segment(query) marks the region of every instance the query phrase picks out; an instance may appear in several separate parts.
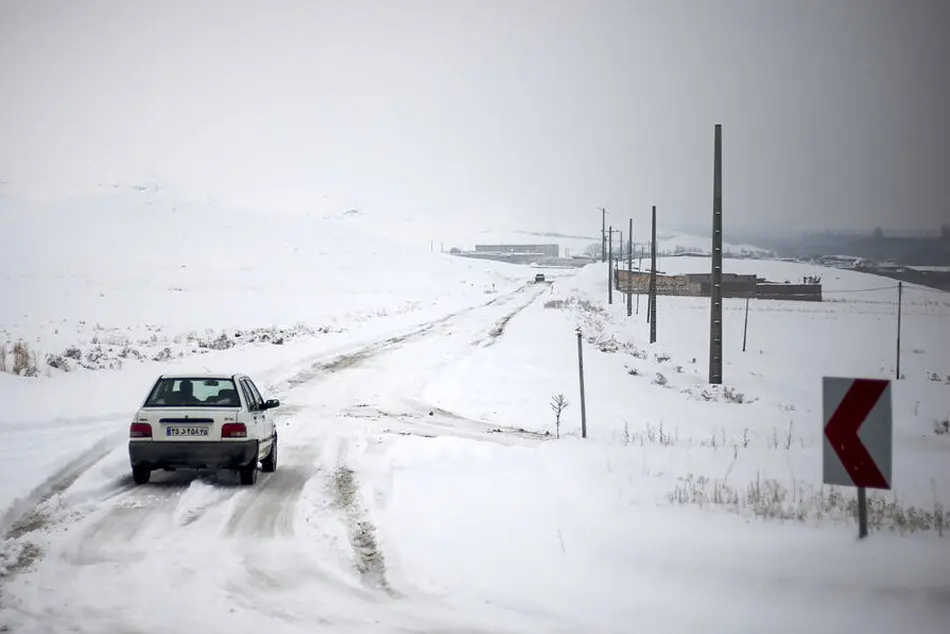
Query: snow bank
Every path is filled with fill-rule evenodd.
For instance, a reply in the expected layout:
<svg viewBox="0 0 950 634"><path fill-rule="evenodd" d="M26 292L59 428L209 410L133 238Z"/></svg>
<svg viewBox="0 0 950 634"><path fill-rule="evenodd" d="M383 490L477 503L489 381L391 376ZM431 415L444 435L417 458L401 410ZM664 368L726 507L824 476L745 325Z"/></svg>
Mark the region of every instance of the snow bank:
<svg viewBox="0 0 950 634"><path fill-rule="evenodd" d="M440 596L449 602L517 607L518 612L560 626L559 631L623 632L633 623L650 632L832 632L857 627L870 632L894 632L913 620L915 631L941 633L948 617L945 570L950 561L947 549L919 539L897 541L875 537L857 546L850 530L819 530L800 522L741 524L724 517L660 503L652 497L657 481L641 467L642 451L569 441L545 443L536 448L508 447L448 438L431 439L406 438L392 444L384 457L392 471L389 498L374 515L393 584Z"/></svg>
<svg viewBox="0 0 950 634"><path fill-rule="evenodd" d="M816 303L773 301L751 301L747 351L741 352L745 300L724 301L724 386L707 385L709 298L659 297L657 311L657 343L650 345L645 296L638 315L627 318L621 294L615 294L613 306L606 303L604 266L595 265L555 284L551 293L510 322L497 344L480 349L436 377L426 388L426 397L440 408L492 424L511 425L557 434L551 400L561 392L569 399L559 434L577 438L580 432L576 328L583 330L588 435L596 441L650 449L630 457L646 472L661 474L664 484L659 499L668 494L698 503L720 498L720 507L750 516L800 517L809 521L850 520L847 510L854 491L821 487L822 376L895 377L896 295L892 290L846 293L850 289L882 288L890 281L867 275L781 263L727 260L727 270L763 270L793 278L820 273L841 301ZM892 493L872 493L882 527L902 532L917 521L905 514L923 514L919 523L936 530L938 521L950 521L950 473L943 467L950 452L950 433L946 433L950 404L950 316L950 301L928 290L910 288L904 295L901 379L893 385L895 457ZM739 508L730 500L780 496L778 508L751 502ZM695 271L676 257L661 264Z"/></svg>

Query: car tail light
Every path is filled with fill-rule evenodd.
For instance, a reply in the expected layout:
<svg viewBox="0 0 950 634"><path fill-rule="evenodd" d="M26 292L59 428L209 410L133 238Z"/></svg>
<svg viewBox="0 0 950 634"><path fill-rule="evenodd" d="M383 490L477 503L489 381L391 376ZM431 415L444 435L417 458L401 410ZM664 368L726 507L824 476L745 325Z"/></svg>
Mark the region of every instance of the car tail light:
<svg viewBox="0 0 950 634"><path fill-rule="evenodd" d="M129 435L130 438L152 438L152 428L150 424L146 422L134 422L130 424Z"/></svg>
<svg viewBox="0 0 950 634"><path fill-rule="evenodd" d="M247 438L247 430L245 424L241 423L226 423L222 425L221 432L221 438Z"/></svg>

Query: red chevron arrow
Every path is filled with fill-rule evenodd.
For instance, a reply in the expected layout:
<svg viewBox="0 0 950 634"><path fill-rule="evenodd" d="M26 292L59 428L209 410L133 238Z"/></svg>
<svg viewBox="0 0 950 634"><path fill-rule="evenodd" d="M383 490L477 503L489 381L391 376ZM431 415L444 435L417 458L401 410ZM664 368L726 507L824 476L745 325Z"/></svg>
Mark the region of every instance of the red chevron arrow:
<svg viewBox="0 0 950 634"><path fill-rule="evenodd" d="M859 437L858 432L868 415L875 406L888 385L888 380L862 379L855 379L825 427L825 434L856 487L890 489L889 485Z"/></svg>

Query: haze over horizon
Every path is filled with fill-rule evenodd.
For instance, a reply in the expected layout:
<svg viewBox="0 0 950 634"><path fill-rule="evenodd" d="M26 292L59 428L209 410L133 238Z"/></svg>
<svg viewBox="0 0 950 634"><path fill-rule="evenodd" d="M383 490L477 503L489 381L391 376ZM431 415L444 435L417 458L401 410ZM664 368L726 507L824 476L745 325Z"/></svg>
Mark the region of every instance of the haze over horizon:
<svg viewBox="0 0 950 634"><path fill-rule="evenodd" d="M25 3L0 0L0 181L18 195L49 200L92 193L104 182L155 182L188 196L204 196L273 213L356 208L448 226L477 217L487 225L501 221L528 229L596 234L603 205L625 224L632 211L636 223L647 223L650 205L657 205L665 227L705 233L711 206L713 126L724 124L724 210L726 234L881 227L934 231L950 219L950 137L948 76L950 4L925 0L903 3L874 0L771 2L637 2L632 0L406 1L299 2Z"/></svg>

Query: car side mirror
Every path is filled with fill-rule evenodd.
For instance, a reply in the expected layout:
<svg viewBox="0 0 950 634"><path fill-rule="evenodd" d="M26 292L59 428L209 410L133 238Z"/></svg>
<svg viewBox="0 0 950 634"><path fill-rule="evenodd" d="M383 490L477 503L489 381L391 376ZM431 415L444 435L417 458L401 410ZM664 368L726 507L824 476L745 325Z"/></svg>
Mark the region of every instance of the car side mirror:
<svg viewBox="0 0 950 634"><path fill-rule="evenodd" d="M263 409L267 410L268 409L278 408L280 404L278 399L270 399L265 401Z"/></svg>

